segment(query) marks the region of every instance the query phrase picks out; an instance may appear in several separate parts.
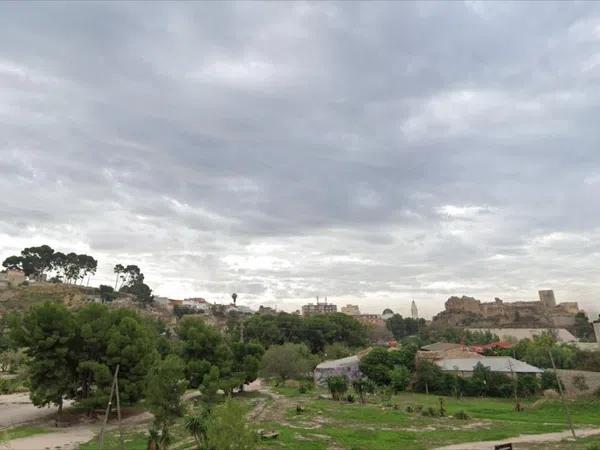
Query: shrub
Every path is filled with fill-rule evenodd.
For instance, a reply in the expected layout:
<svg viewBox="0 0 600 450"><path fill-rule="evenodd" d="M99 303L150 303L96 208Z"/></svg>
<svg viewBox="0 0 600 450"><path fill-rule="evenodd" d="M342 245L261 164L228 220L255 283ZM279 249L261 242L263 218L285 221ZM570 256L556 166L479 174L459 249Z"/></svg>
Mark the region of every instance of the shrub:
<svg viewBox="0 0 600 450"><path fill-rule="evenodd" d="M343 395L345 395L348 389L348 380L346 376L334 376L326 378L326 382L329 390L334 400L340 400Z"/></svg>
<svg viewBox="0 0 600 450"><path fill-rule="evenodd" d="M365 397L367 393L373 393L375 389L375 385L372 381L367 378L362 378L353 381L352 386L356 394L359 396L360 402L364 404L366 401Z"/></svg>
<svg viewBox="0 0 600 450"><path fill-rule="evenodd" d="M399 366L391 370L389 374L392 389L393 389L395 393L405 391L407 387L410 382L411 377L411 373L407 367L403 366Z"/></svg>
<svg viewBox="0 0 600 450"><path fill-rule="evenodd" d="M425 417L437 417L438 415L438 411L434 408L430 406L426 408L421 411L421 415Z"/></svg>
<svg viewBox="0 0 600 450"><path fill-rule="evenodd" d="M355 400L353 395L352 394L348 394L347 399L348 402L350 403L354 403Z"/></svg>
<svg viewBox="0 0 600 450"><path fill-rule="evenodd" d="M456 413L455 413L453 417L456 419L461 420L469 420L470 418L470 416L463 410L461 410Z"/></svg>

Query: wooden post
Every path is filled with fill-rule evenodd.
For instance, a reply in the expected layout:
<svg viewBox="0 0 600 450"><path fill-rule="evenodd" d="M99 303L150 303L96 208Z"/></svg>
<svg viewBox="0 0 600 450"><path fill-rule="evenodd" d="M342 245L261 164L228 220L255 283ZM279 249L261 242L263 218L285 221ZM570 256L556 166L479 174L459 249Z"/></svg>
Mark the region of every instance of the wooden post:
<svg viewBox="0 0 600 450"><path fill-rule="evenodd" d="M114 393L116 386L116 382L118 374L119 369L119 365L117 365L113 379L113 384L112 382L111 390L103 422L99 436L99 449L103 449L104 431L108 421L108 416L111 408L111 404Z"/></svg>
<svg viewBox="0 0 600 450"><path fill-rule="evenodd" d="M509 359L508 364L509 362L509 368L510 368L513 379L513 387L515 403L515 409L518 413L519 412L521 411L521 407L520 403L518 399L518 376L514 371L512 363Z"/></svg>
<svg viewBox="0 0 600 450"><path fill-rule="evenodd" d="M555 363L552 355L551 350L548 351L550 358L551 362L555 375L558 384L561 400L563 404L567 418L572 434L573 438L576 439L576 436L569 408L565 400L563 388L562 384L557 372Z"/></svg>
<svg viewBox="0 0 600 450"><path fill-rule="evenodd" d="M124 445L124 441L123 434L121 417L120 400L119 392L118 377L119 376L115 375L116 395L117 412L118 418L118 423L120 439L120 450L125 450Z"/></svg>

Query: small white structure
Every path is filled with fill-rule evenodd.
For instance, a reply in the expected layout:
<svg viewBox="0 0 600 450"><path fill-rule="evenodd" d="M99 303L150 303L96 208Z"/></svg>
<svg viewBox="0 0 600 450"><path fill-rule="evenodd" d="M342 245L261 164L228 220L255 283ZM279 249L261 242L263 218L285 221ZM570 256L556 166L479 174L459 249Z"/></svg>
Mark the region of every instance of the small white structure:
<svg viewBox="0 0 600 450"><path fill-rule="evenodd" d="M335 360L331 360L325 361L316 366L314 373L314 380L316 384L322 385L326 383L327 378L334 376L339 376L344 375L351 381L360 378L362 375L359 368L360 358L357 354L352 356Z"/></svg>

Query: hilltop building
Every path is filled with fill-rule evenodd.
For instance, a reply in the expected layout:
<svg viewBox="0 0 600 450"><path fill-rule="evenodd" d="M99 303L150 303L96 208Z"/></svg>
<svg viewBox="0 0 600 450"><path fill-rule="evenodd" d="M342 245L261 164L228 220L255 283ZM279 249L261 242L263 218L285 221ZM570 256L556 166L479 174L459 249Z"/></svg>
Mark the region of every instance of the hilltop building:
<svg viewBox="0 0 600 450"><path fill-rule="evenodd" d="M352 316L357 316L361 314L359 307L356 305L347 304L347 305L342 307L341 309L341 313Z"/></svg>
<svg viewBox="0 0 600 450"><path fill-rule="evenodd" d="M380 315L376 314L362 314L354 317L363 324L367 325L371 325L377 327L385 327L385 320Z"/></svg>
<svg viewBox="0 0 600 450"><path fill-rule="evenodd" d="M22 284L27 280L25 274L22 270L14 269L8 269L0 273L0 290L18 286Z"/></svg>
<svg viewBox="0 0 600 450"><path fill-rule="evenodd" d="M305 316L325 314L332 314L337 312L337 307L335 304L327 303L327 299L325 297L325 301L320 303L317 296L317 303L315 304L310 303L306 305L302 306L302 315Z"/></svg>
<svg viewBox="0 0 600 450"><path fill-rule="evenodd" d="M497 297L493 302L482 302L474 298L465 296L461 297L450 297L445 304L445 310L435 317L434 321L456 326L473 325L479 327L493 326L498 327L510 326L533 327L568 327L574 325L576 315L581 311L576 302L570 302L556 303L553 290L541 290L539 294L539 301L527 301L505 302Z"/></svg>

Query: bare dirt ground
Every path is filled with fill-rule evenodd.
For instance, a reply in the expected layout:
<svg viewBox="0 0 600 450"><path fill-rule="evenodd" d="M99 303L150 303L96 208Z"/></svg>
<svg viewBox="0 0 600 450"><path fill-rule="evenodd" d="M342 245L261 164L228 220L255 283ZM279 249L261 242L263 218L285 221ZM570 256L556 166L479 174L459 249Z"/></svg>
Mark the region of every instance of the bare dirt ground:
<svg viewBox="0 0 600 450"><path fill-rule="evenodd" d="M0 430L12 426L28 423L53 415L58 409L54 407L40 408L33 405L29 399L29 393L17 393L19 394L0 395ZM65 401L65 406L68 406L72 403L69 401Z"/></svg>
<svg viewBox="0 0 600 450"><path fill-rule="evenodd" d="M502 442L516 444L515 449L526 449L528 448L527 444L558 442L571 437L571 431L563 431L565 432L550 433L531 435L523 435L511 438L504 439ZM499 444L500 442L481 441L483 442L475 442L456 444L437 448L436 450L493 450L495 445ZM600 428L587 428L575 430L578 437L586 437L596 435L600 435Z"/></svg>
<svg viewBox="0 0 600 450"><path fill-rule="evenodd" d="M64 428L57 428L55 432L45 434L41 434L29 437L12 440L6 443L0 445L0 450L30 450L57 449L68 450L77 448L79 444L90 441L98 431L93 425L79 425L79 426Z"/></svg>
<svg viewBox="0 0 600 450"><path fill-rule="evenodd" d="M0 450L28 450L57 449L68 450L76 448L79 444L87 442L94 438L100 431L100 420L88 423L80 423L62 428L53 428L55 420L50 420L57 411L57 408L38 408L31 404L27 393L0 396L0 439L2 429L19 425L28 424L43 426L53 430L47 433L16 439L0 444ZM124 426L130 429L137 426L145 426L152 418L151 414L144 412L126 417L122 422ZM108 430L115 429L117 425L114 421L109 423ZM65 402L66 407L72 402Z"/></svg>
<svg viewBox="0 0 600 450"><path fill-rule="evenodd" d="M255 406L248 415L248 419L257 422L266 422L270 421L283 422L285 419L285 415L287 410L294 407L297 404L293 401L272 391L268 385L264 383L260 378L244 387L246 392L257 392L264 395L266 398L260 398ZM267 399L272 400L267 402Z"/></svg>

